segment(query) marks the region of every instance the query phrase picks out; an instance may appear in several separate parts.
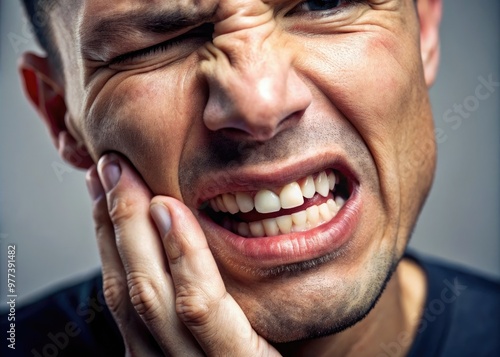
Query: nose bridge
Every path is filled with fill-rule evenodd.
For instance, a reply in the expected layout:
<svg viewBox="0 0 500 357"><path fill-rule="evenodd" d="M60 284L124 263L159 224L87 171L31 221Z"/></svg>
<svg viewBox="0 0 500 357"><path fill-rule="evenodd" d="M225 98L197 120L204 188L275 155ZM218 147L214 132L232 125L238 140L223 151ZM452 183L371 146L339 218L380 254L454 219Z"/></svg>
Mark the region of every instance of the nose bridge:
<svg viewBox="0 0 500 357"><path fill-rule="evenodd" d="M232 66L237 70L243 70L246 63L251 65L251 62L264 54L263 51L273 49L269 46L270 42L276 41L277 28L272 9L268 6L259 1L250 1L251 5L238 9L233 6L221 7L220 11L222 19L216 23L214 27L213 44L228 57ZM247 3L247 0L234 1L237 3ZM225 4L232 4L230 0L226 0Z"/></svg>
<svg viewBox="0 0 500 357"><path fill-rule="evenodd" d="M227 128L238 129L258 139L264 139L272 137L281 121L290 115L307 107L308 91L304 84L296 83L300 80L292 67L292 55L285 47L273 16L272 10L261 6L259 11L255 7L245 12L240 10L215 24L213 42L206 45L201 71L206 78L209 85L209 96L204 115L205 123L210 130L217 130Z"/></svg>
<svg viewBox="0 0 500 357"><path fill-rule="evenodd" d="M215 41L215 45L223 54L219 58L217 72L213 79L222 91L232 98L228 98L233 104L241 109L245 109L247 105L251 106L253 113L246 112L245 116L252 116L253 121L263 120L267 117L278 115L281 107L276 100L285 100L286 92L286 78L290 69L290 57L282 47L281 50L277 40L278 36L273 28L274 24L269 23L260 26L262 28L242 30L240 33L228 35L220 44Z"/></svg>

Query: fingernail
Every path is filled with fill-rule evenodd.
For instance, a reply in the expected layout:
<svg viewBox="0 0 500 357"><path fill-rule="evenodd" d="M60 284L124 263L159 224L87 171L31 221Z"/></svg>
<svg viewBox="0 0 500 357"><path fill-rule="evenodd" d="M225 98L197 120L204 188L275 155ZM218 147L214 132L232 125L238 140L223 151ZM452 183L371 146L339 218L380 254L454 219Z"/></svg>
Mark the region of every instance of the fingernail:
<svg viewBox="0 0 500 357"><path fill-rule="evenodd" d="M108 192L114 188L118 182L120 178L121 174L121 169L119 163L117 159L112 159L108 156L103 159L101 159L99 167L100 174L104 188Z"/></svg>
<svg viewBox="0 0 500 357"><path fill-rule="evenodd" d="M91 197L94 201L98 199L104 195L104 191L99 179L97 171L96 166L94 166L88 170L86 176L86 182L87 188Z"/></svg>
<svg viewBox="0 0 500 357"><path fill-rule="evenodd" d="M159 203L155 203L150 207L150 211L153 218L156 224L162 238L167 235L171 228L171 219L169 211L167 207Z"/></svg>

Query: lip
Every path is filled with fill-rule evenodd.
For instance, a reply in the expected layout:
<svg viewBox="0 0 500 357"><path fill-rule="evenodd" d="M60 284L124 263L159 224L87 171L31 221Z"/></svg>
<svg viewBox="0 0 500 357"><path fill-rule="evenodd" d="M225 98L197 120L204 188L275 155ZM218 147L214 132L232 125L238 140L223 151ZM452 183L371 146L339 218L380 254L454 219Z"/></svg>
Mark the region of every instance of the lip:
<svg viewBox="0 0 500 357"><path fill-rule="evenodd" d="M271 237L251 238L242 237L227 230L213 221L205 213L200 212L200 223L216 236L212 238L222 240L228 249L233 252L232 259L238 261L244 260L247 264L262 268L270 268L276 266L296 263L316 259L339 251L351 238L359 221L362 203L359 187L357 185L342 208L332 220L311 230L307 231L280 235Z"/></svg>
<svg viewBox="0 0 500 357"><path fill-rule="evenodd" d="M293 162L277 165L276 163L264 164L258 164L253 166L241 167L224 172L208 173L197 182L196 197L191 201L195 207L199 207L210 199L224 193L245 192L256 191L276 187L280 187L304 177L320 172L327 169L334 169L340 171L353 185L353 189L359 185L358 175L349 165L345 159L338 153L325 153L312 157L302 158Z"/></svg>
<svg viewBox="0 0 500 357"><path fill-rule="evenodd" d="M229 231L213 221L205 212L199 210L199 219L206 232L210 232L213 237L212 245L217 245L217 250L224 249L229 255L223 254L234 262L263 269L270 268L280 265L292 264L311 260L332 254L341 249L352 237L360 219L362 203L360 191L360 185L355 173L339 155L324 154L310 158L306 158L289 165L283 165L280 169L273 165L272 169L267 165L237 170L237 175L223 174L206 175L198 187L211 187L195 199L198 205L222 193L258 190L264 188L282 186L297 179L329 168L338 170L347 177L351 184L350 197L342 208L333 219L311 230L269 237L249 238L243 237Z"/></svg>

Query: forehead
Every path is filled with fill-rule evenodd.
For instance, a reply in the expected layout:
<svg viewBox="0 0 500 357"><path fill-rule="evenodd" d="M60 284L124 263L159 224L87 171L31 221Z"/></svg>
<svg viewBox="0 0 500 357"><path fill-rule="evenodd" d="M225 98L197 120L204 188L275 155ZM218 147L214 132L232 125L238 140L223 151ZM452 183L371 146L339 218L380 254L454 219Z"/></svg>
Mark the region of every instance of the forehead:
<svg viewBox="0 0 500 357"><path fill-rule="evenodd" d="M129 11L148 10L170 11L176 13L189 14L206 13L216 14L217 12L228 13L235 13L245 8L244 12L253 11L250 9L262 8L262 5L269 6L275 6L284 3L290 3L298 0L111 0L85 0L82 7L81 16L87 21L95 20L95 16L115 16Z"/></svg>
<svg viewBox="0 0 500 357"><path fill-rule="evenodd" d="M82 15L91 20L95 15L104 16L111 16L125 11L134 10L159 9L163 9L178 12L191 12L206 11L217 6L218 0L135 0L115 0L111 1L101 0L85 0L83 3Z"/></svg>
<svg viewBox="0 0 500 357"><path fill-rule="evenodd" d="M201 14L205 15L214 13L217 7L218 0L123 0L85 0L80 10L79 18L80 30L82 32L105 19L127 18L127 15L142 14L164 13L177 14L177 16L192 17Z"/></svg>
<svg viewBox="0 0 500 357"><path fill-rule="evenodd" d="M103 17L113 17L136 12L151 12L155 11L168 12L181 15L188 17L193 17L200 14L206 15L210 14L213 16L211 20L216 21L236 13L242 13L246 15L254 15L269 7L278 6L288 3L298 2L298 0L83 0L79 19L83 19L85 23L91 23Z"/></svg>

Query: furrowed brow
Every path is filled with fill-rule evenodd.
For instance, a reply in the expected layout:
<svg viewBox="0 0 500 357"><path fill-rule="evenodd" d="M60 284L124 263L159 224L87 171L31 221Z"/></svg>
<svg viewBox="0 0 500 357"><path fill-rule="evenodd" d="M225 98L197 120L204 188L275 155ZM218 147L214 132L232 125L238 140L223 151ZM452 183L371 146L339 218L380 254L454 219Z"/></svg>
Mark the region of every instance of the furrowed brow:
<svg viewBox="0 0 500 357"><path fill-rule="evenodd" d="M134 10L126 13L116 15L94 21L87 27L82 29L81 44L82 53L87 55L103 53L105 47L111 43L116 43L125 42L132 37L143 36L154 34L163 34L174 33L183 29L199 25L208 21L213 17L213 13L209 13L187 14L183 12L169 11Z"/></svg>

